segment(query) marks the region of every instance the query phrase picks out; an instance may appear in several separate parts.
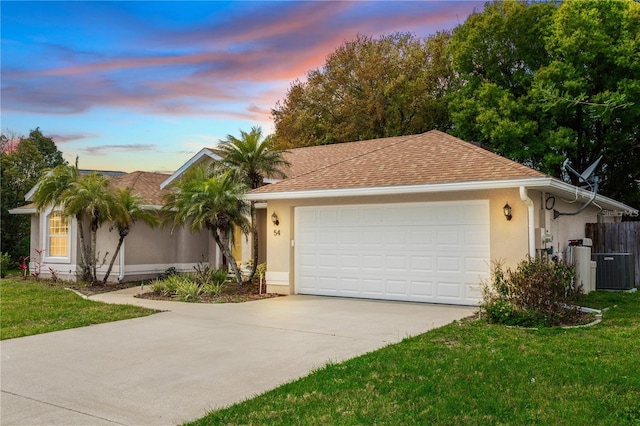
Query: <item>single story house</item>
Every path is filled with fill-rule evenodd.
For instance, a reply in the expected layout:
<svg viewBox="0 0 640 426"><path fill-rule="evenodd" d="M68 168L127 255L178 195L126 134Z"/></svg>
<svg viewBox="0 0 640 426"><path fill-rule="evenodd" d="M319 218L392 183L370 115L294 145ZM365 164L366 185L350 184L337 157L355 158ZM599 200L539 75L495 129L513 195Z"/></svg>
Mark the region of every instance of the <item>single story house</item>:
<svg viewBox="0 0 640 426"><path fill-rule="evenodd" d="M194 234L183 228L176 228L172 233L170 227L162 227L152 228L144 223L135 223L124 241L109 278L109 282L142 280L156 277L172 267L180 271L189 271L200 262L216 263L215 251L210 255L211 238L206 233ZM13 214L31 214L31 254L29 266L31 273L38 273L43 277L50 277L53 270L60 279L75 280L81 269L80 262L80 243L78 235L78 221L72 217L62 217L58 208L50 207L41 212L36 211L35 205L30 204L11 210ZM167 191L160 188L161 183L167 179L167 174L144 172L137 171L132 173L118 173L100 172L109 178L111 185L118 188L131 188L133 193L142 197L143 205L149 209L161 209L163 196ZM98 229L97 236L98 278L104 277L119 238L118 231L106 223ZM84 234L87 241L90 235L88 223L84 223ZM31 202L35 188L24 197Z"/></svg>
<svg viewBox="0 0 640 426"><path fill-rule="evenodd" d="M585 223L620 220L604 215L602 211L638 211L602 195L578 214L556 216L553 212L572 213L593 196L591 192L571 185L439 131L434 130L423 134L296 149L287 154L292 166L289 178L251 191L246 198L267 203L266 218L277 217L277 221L267 220L267 282L269 291L288 294L293 293L467 305L476 305L480 298L480 282L489 278L491 262L501 260L511 267L527 256L553 252L563 256L570 240L585 237Z"/></svg>
<svg viewBox="0 0 640 426"><path fill-rule="evenodd" d="M294 149L284 153L291 166L285 170L286 178L249 192L245 197L258 203L259 262L267 261L267 291L285 294L307 294L453 304L476 305L480 297L480 283L489 277L491 262L499 260L511 266L526 257L549 253L564 256L570 240L584 237L586 223L620 220L619 216L602 213L608 211L638 211L624 204L598 194L594 202L577 214L556 216L554 212L573 213L593 196L591 192L571 185L439 131L434 130L423 134ZM161 273L172 266L181 271L189 271L200 261L221 266L222 258L211 236L205 232L195 235L183 229L151 228L137 223L125 241L126 250L113 273L116 279L142 279ZM149 208L159 208L169 185L191 167L221 159L215 149L204 148L171 175L137 172L113 178L114 186L131 187L145 199ZM25 206L12 212L32 214L32 248L52 246L55 212L36 213L33 207ZM74 275L78 258L75 223L70 219L67 256L46 255L46 263ZM251 258L251 239L236 238L233 255L245 262ZM101 252L115 246L118 234L103 226L97 239L104 242Z"/></svg>

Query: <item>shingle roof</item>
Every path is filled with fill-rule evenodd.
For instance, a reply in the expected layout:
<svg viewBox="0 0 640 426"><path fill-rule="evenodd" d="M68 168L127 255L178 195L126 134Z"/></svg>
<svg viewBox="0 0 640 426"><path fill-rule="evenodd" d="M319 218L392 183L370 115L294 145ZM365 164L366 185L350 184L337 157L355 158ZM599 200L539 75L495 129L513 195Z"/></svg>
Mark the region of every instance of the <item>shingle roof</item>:
<svg viewBox="0 0 640 426"><path fill-rule="evenodd" d="M163 196L170 191L160 189L160 184L167 179L168 174L137 171L115 177L110 178L110 183L115 187L123 189L127 187L131 188L133 194L137 194L141 196L144 204L151 205L162 205Z"/></svg>
<svg viewBox="0 0 640 426"><path fill-rule="evenodd" d="M374 187L514 179L542 177L547 175L439 131L434 130L423 134L296 149L290 151L286 158L293 166L287 171L288 179L251 191L257 193Z"/></svg>

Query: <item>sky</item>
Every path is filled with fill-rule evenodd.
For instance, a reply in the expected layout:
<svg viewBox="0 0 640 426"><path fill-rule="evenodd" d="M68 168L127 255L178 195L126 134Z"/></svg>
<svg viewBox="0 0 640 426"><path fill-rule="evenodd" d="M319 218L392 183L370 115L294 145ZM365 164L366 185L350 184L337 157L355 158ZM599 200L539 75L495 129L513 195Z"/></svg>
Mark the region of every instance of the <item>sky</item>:
<svg viewBox="0 0 640 426"><path fill-rule="evenodd" d="M71 164L78 156L80 169L173 172L204 147L212 147L228 135L239 135L239 131L260 125L266 134L274 132L271 109L285 97L292 82L298 79L304 82L307 71L323 67L327 56L343 44L359 35L376 37L400 31L422 37L453 28L464 21L475 10L482 11L483 1L271 1L115 2L81 1L59 2L2 1L0 5L1 27L1 80L0 125L3 130L25 136L36 127L52 138Z"/></svg>

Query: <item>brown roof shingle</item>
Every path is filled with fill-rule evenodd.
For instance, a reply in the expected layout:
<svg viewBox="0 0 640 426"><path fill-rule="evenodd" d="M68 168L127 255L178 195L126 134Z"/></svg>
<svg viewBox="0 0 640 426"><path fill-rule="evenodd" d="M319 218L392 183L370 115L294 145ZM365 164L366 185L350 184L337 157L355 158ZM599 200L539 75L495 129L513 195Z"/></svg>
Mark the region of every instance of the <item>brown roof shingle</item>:
<svg viewBox="0 0 640 426"><path fill-rule="evenodd" d="M125 174L121 176L110 178L110 183L115 187L124 189L128 187L132 189L132 193L141 196L144 204L151 205L163 205L162 199L164 195L169 192L168 190L160 189L160 184L166 180L168 176L167 174L137 171L131 173Z"/></svg>
<svg viewBox="0 0 640 426"><path fill-rule="evenodd" d="M252 193L266 193L292 191L338 189L479 181L545 177L542 173L439 131L434 130L421 134L290 150L286 159L292 163L292 167L287 171L288 179L256 189Z"/></svg>

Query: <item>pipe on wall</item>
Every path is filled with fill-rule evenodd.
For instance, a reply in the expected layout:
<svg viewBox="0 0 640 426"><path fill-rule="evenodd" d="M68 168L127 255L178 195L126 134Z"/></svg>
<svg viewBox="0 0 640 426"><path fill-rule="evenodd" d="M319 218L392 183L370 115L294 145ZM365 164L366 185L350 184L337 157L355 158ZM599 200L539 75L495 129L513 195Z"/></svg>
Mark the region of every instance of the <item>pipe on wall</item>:
<svg viewBox="0 0 640 426"><path fill-rule="evenodd" d="M528 196L526 188L520 185L519 190L521 200L527 205L528 217L528 238L529 254L532 258L535 257L535 234L534 211L534 205L532 200Z"/></svg>
<svg viewBox="0 0 640 426"><path fill-rule="evenodd" d="M119 269L118 282L122 282L125 276L125 241L123 241L120 249L119 258Z"/></svg>

